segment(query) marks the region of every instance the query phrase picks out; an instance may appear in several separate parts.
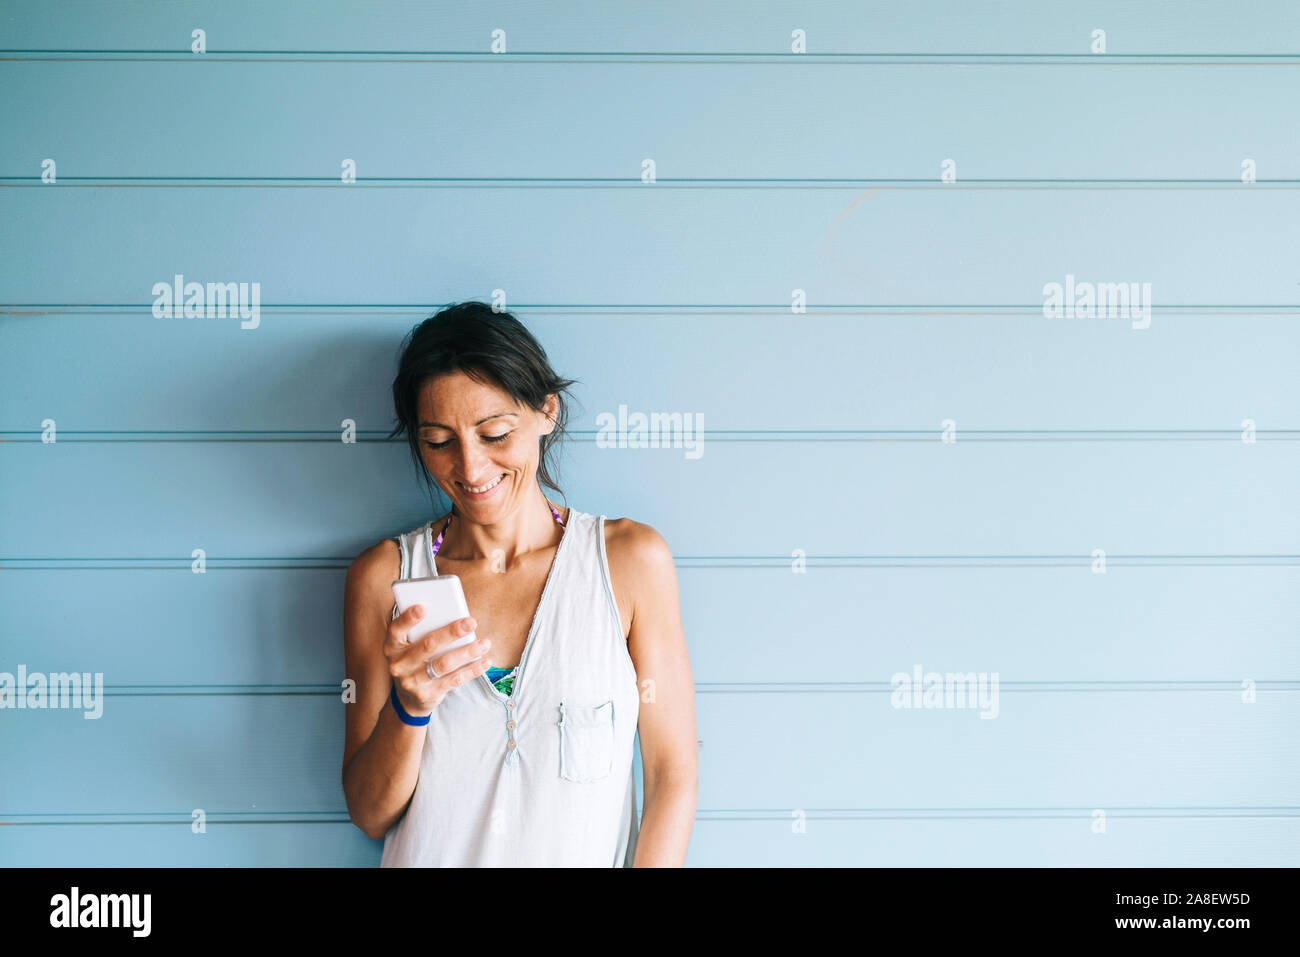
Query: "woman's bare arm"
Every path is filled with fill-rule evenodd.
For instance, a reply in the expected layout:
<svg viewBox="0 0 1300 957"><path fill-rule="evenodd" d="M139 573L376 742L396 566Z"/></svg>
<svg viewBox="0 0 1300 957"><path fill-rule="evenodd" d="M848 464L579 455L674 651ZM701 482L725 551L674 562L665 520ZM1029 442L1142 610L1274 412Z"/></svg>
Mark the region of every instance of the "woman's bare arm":
<svg viewBox="0 0 1300 957"><path fill-rule="evenodd" d="M684 865L698 802L698 748L693 678L680 615L680 604L674 560L667 543L653 527L627 519L607 521L607 549L612 580L630 608L629 653L635 667L641 697L638 722L644 779L644 804L633 867Z"/></svg>
<svg viewBox="0 0 1300 957"><path fill-rule="evenodd" d="M390 584L401 574L395 544L386 540L365 551L350 565L345 588L344 613L345 664L347 677L355 683L355 701L346 705L342 782L350 817L370 838L382 838L405 813L418 781L421 752L426 740L426 726L406 725L388 703L390 691L394 689L405 710L413 714L430 715L450 691L485 672L491 660L485 656L491 641L485 638L449 651L443 650L476 628L473 617L458 619L408 643L408 634L424 612L417 603L395 619L390 619L393 601ZM426 665L431 659L438 676L429 678Z"/></svg>
<svg viewBox="0 0 1300 957"><path fill-rule="evenodd" d="M427 729L403 723L389 704L391 677L382 649L393 604L390 582L400 577L400 556L395 543L387 539L364 551L348 568L344 602L345 676L355 682L355 701L345 705L345 740L342 781L350 819L371 838L381 839L406 810L418 779L420 755Z"/></svg>

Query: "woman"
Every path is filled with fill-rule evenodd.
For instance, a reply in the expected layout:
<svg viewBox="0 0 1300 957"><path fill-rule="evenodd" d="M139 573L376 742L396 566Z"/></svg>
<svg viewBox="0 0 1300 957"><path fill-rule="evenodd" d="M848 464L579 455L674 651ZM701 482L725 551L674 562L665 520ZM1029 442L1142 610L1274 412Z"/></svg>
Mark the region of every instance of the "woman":
<svg viewBox="0 0 1300 957"><path fill-rule="evenodd" d="M557 377L539 343L514 317L480 302L466 302L443 310L414 329L405 342L393 390L397 421L423 474L451 500L450 512L410 532L375 544L352 562L346 579L344 622L347 676L356 682L356 701L347 707L342 781L351 818L368 836L385 839L382 866L681 866L685 859L697 803L697 747L692 675L681 624L674 560L663 538L651 527L624 517L612 520L553 504L542 487L556 488L551 457L568 421L564 397L573 381ZM421 618L419 605L398 616L390 583L439 574L460 576L471 615L409 644L405 635ZM639 730L645 790L639 826L631 746ZM473 630L478 642L442 654L439 650Z"/></svg>

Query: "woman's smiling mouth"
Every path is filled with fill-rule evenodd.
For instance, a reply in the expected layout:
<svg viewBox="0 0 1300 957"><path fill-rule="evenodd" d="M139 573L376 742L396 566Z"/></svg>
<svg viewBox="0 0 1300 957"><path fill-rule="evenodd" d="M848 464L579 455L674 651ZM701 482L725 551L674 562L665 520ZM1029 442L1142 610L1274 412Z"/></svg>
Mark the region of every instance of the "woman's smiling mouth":
<svg viewBox="0 0 1300 957"><path fill-rule="evenodd" d="M470 486L460 482L456 482L467 494L472 500L480 500L491 496L503 481L505 477L506 473L502 473L495 479L482 485L476 486Z"/></svg>

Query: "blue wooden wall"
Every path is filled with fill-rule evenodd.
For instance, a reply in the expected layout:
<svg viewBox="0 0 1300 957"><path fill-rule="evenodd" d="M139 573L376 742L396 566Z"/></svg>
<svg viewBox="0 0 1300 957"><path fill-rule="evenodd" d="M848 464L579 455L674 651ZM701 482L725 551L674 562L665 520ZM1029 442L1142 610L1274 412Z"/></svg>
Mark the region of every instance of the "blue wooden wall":
<svg viewBox="0 0 1300 957"><path fill-rule="evenodd" d="M1300 9L1289 3L959 3L329 3L3 3L0 27L0 671L104 673L103 717L67 710L0 710L0 862L11 864L377 864L381 847L349 823L338 778L343 741L341 604L346 564L367 545L433 517L402 444L388 441L395 353L402 334L441 305L498 291L580 387L561 479L570 504L653 524L674 548L698 698L701 794L688 865L1271 865L1295 863L1300 846L1300 191ZM620 408L703 415L705 451L598 448L597 415ZM152 288L177 274L199 282L259 282L260 320L154 317ZM1071 281L1152 283L1152 319L1044 317L1044 284ZM930 670L999 676L997 718L964 708L895 708L893 675Z"/></svg>

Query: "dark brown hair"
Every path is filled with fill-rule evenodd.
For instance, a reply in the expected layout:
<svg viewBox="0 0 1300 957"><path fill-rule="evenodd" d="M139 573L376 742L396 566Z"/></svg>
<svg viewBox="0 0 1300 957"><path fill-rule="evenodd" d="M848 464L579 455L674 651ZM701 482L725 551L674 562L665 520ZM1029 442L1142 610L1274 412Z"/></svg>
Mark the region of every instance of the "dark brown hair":
<svg viewBox="0 0 1300 957"><path fill-rule="evenodd" d="M566 395L576 381L557 376L538 340L511 314L479 301L467 301L444 308L417 325L402 341L398 370L391 386L397 425L389 435L389 440L405 432L412 458L432 493L438 488L424 464L419 444L417 409L419 391L430 377L459 371L476 380L498 386L520 404L541 412L548 394L556 393L559 404L554 431L539 438L538 482L564 496L556 480L558 475L557 446L564 436L569 413Z"/></svg>

